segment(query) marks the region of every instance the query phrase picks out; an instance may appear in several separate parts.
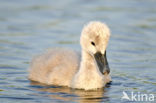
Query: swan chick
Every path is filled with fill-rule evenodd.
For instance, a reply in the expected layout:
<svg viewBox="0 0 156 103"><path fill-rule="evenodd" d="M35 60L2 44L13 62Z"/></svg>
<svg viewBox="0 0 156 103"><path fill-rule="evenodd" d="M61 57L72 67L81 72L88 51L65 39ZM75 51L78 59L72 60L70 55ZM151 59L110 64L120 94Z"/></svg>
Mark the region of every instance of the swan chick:
<svg viewBox="0 0 156 103"><path fill-rule="evenodd" d="M106 50L110 35L110 31L107 25L98 21L93 21L84 26L84 27L81 34L80 40L81 48L82 48L81 52L81 56L76 52L72 50L68 49L60 48L56 48L50 49L44 53L37 56L32 60L29 71L29 78L30 80L39 82L51 85L67 86L73 88L88 90L96 90L96 89L104 87L106 83L108 83L111 81L109 65L108 64L106 54Z"/></svg>

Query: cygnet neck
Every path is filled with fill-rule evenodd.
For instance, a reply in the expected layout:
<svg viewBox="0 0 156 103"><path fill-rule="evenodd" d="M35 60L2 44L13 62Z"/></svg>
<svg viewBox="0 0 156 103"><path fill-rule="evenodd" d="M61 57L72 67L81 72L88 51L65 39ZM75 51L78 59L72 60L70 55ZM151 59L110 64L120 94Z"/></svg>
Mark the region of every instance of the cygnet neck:
<svg viewBox="0 0 156 103"><path fill-rule="evenodd" d="M96 71L96 66L95 61L93 56L84 50L82 50L82 58L81 63L80 70L86 70L93 69L91 70L95 69Z"/></svg>

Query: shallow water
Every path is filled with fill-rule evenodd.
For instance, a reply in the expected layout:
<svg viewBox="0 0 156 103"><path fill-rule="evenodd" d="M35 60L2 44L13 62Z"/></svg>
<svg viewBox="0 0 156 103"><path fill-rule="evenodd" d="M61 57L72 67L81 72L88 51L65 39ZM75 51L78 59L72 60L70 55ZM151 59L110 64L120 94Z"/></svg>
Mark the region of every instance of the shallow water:
<svg viewBox="0 0 156 103"><path fill-rule="evenodd" d="M101 102L112 103L129 102L126 100L121 100L122 92L125 91L130 95L132 91L136 93L147 94L154 94L156 96L156 51L156 9L156 0L107 0L103 1L87 0L54 0L56 1L48 0L1 0L0 3L0 103L43 103L65 102L78 103L78 102L85 103L97 103ZM32 83L27 79L29 63L32 57L48 48L55 47L69 47L80 51L79 38L83 25L91 20L99 20L107 23L111 29L112 33L107 52L107 57L111 68L112 84L104 88L97 91L92 91L74 90L66 87L48 86L37 83Z"/></svg>

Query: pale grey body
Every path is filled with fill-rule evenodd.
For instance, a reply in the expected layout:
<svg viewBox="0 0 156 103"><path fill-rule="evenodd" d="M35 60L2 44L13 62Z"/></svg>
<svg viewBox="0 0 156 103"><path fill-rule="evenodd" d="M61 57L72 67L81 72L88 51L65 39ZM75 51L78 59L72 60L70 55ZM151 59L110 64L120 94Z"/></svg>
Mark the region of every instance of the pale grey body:
<svg viewBox="0 0 156 103"><path fill-rule="evenodd" d="M74 51L70 49L56 48L52 49L47 50L45 53L44 53L33 58L31 65L30 73L29 78L30 79L34 81L36 81L47 84L50 84L64 86L70 86L71 81L73 77L78 70L80 65L80 55L79 53Z"/></svg>

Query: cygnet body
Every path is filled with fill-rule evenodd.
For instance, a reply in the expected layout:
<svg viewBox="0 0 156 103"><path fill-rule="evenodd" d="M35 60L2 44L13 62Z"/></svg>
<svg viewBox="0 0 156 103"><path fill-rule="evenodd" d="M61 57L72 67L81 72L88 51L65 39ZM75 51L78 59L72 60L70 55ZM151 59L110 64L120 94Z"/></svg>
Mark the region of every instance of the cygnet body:
<svg viewBox="0 0 156 103"><path fill-rule="evenodd" d="M57 48L51 49L44 53L33 58L32 62L31 63L29 77L30 80L39 82L44 83L50 85L67 86L73 88L88 90L96 90L96 89L104 87L107 82L108 84L111 80L110 73L109 75L110 70L108 64L106 54L106 49L109 39L110 35L110 31L106 24L96 21L92 21L94 22L91 22L83 28L80 39L80 43L82 48L81 55L78 53L74 51L69 49Z"/></svg>

